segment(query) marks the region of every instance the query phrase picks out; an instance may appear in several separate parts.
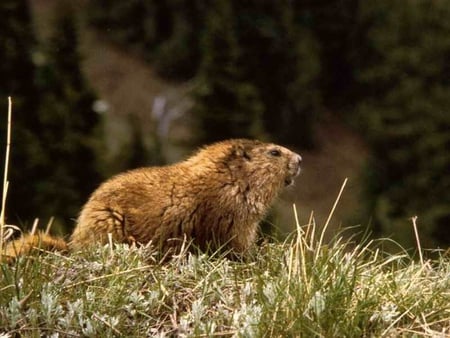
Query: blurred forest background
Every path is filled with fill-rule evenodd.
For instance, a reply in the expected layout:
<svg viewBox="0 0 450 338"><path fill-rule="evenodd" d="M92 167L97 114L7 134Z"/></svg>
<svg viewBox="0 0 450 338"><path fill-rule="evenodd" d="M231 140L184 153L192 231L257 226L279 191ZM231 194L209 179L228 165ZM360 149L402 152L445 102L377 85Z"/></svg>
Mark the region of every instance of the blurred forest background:
<svg viewBox="0 0 450 338"><path fill-rule="evenodd" d="M105 177L133 167L174 162L184 157L200 144L230 137L252 137L284 144L300 152L304 158L304 169L295 187L282 198L270 219L284 233L294 224L291 202L296 202L302 224L307 223L312 209L319 225L326 218L345 176L350 178L334 220L333 227L359 224L370 227L374 234L390 236L409 247L413 241L410 216L418 215L421 236L427 246L449 246L450 235L450 0L331 0L327 1L299 0L146 0L85 0L76 2L57 0L1 0L0 5L0 98L0 111L5 113L0 128L1 150L5 145L7 96L13 96L13 136L6 222L27 227L37 218L46 223L53 215L60 231L68 232L73 227L80 208L90 193Z"/></svg>

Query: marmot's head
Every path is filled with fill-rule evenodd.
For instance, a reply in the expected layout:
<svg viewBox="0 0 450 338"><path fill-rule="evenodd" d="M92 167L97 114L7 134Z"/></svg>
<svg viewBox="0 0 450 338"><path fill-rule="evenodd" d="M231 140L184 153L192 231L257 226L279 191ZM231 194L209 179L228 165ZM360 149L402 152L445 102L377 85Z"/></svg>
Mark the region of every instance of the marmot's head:
<svg viewBox="0 0 450 338"><path fill-rule="evenodd" d="M300 173L300 165L302 161L302 157L286 148L279 145L251 140L235 140L233 147L233 152L236 157L241 158L246 172L249 178L256 178L262 182L276 184L281 184L285 186L292 185L296 176Z"/></svg>
<svg viewBox="0 0 450 338"><path fill-rule="evenodd" d="M274 192L282 187L292 185L296 176L300 173L301 156L280 145L245 139L232 139L219 142L205 147L194 156L187 160L185 164L189 166L191 170L208 174L210 167L220 171L229 172L233 178L238 180L242 184L245 180L249 189L266 190L270 190Z"/></svg>
<svg viewBox="0 0 450 338"><path fill-rule="evenodd" d="M272 143L264 143L259 141L242 139L237 139L220 142L209 146L203 149L215 154L220 153L225 157L214 160L226 165L227 168L232 171L234 177L239 178L248 182L251 189L257 186L264 189L275 190L284 186L292 185L296 176L300 173L300 165L302 157L286 148Z"/></svg>

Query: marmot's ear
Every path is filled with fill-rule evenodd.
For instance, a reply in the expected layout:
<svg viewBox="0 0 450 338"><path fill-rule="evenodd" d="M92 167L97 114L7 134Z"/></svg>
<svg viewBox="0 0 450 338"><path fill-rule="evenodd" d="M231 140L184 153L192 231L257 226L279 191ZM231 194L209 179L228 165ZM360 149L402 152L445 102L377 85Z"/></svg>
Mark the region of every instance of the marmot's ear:
<svg viewBox="0 0 450 338"><path fill-rule="evenodd" d="M246 160L251 160L251 157L248 152L244 145L238 144L233 147L233 154L238 158L243 158Z"/></svg>

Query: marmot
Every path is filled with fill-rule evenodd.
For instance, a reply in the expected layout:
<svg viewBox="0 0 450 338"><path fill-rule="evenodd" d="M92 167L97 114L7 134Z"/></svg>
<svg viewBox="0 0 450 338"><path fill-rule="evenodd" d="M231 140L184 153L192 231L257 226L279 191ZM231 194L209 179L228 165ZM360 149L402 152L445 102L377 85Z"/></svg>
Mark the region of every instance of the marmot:
<svg viewBox="0 0 450 338"><path fill-rule="evenodd" d="M301 156L281 146L254 140L234 139L220 142L204 147L187 160L167 166L139 168L115 176L103 183L93 193L81 211L75 228L68 244L70 251L82 250L87 246L98 243L107 243L109 232L116 242L148 244L150 241L162 251L178 247L184 238L192 241L195 246L202 250L224 247L238 253L243 253L255 242L258 225L282 188L291 184L300 171ZM40 241L42 246L46 247L47 236L41 236ZM67 249L67 245L63 243L60 249ZM20 246L20 238L14 246ZM32 244L37 239L31 239Z"/></svg>

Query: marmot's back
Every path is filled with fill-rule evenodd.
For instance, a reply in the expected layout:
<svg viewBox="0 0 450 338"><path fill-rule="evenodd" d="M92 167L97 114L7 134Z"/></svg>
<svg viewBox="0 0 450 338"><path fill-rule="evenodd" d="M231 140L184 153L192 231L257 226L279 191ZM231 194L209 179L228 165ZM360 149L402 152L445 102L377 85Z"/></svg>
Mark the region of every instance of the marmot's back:
<svg viewBox="0 0 450 338"><path fill-rule="evenodd" d="M118 242L136 242L145 244L150 241L163 250L173 247L177 247L185 237L203 250L209 246L218 247L226 245L239 252L245 251L255 240L258 223L264 216L276 196L283 187L291 184L300 171L301 157L287 149L277 145L248 140L229 140L207 146L185 161L170 166L141 168L121 174L103 183L92 195L82 210L69 244L72 249L81 249L88 245L106 242L108 233Z"/></svg>

